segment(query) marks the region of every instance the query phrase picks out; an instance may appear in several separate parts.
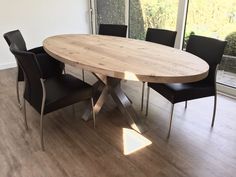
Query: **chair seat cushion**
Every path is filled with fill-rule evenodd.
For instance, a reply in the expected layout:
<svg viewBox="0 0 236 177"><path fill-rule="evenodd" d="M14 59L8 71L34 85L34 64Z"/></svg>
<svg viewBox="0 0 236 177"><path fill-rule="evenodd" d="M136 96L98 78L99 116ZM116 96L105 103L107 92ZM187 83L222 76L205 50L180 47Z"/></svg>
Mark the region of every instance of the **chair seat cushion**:
<svg viewBox="0 0 236 177"><path fill-rule="evenodd" d="M203 81L201 81L192 83L180 84L182 83L166 84L148 83L148 86L159 93L167 99L174 104L180 102L195 99L204 97L211 96L215 95L215 87L213 86L209 86L209 84Z"/></svg>
<svg viewBox="0 0 236 177"><path fill-rule="evenodd" d="M80 101L89 99L93 96L93 91L92 86L86 83L71 75L67 74L64 74L59 77L49 78L43 83L45 83L46 97L45 106L45 110L44 112L45 114L53 111L63 107L68 106Z"/></svg>

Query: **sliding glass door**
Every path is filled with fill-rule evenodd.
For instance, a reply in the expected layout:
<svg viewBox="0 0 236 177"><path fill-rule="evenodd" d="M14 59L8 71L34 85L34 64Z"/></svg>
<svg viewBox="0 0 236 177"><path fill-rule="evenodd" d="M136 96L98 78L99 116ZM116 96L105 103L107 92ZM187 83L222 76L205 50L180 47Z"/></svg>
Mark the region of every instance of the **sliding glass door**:
<svg viewBox="0 0 236 177"><path fill-rule="evenodd" d="M221 64L220 64L217 76L217 82L231 87L236 87L236 0L229 0L225 1L221 0L189 0L187 19L186 29L185 36L185 44L190 34L194 34L199 35L216 38L222 40L227 40L228 42Z"/></svg>
<svg viewBox="0 0 236 177"><path fill-rule="evenodd" d="M178 6L179 0L95 0L96 14L96 26L103 23L108 24L128 24L129 28L129 37L137 39L144 39L146 34L147 27L154 28L159 28L172 30L176 30L176 24L178 12Z"/></svg>

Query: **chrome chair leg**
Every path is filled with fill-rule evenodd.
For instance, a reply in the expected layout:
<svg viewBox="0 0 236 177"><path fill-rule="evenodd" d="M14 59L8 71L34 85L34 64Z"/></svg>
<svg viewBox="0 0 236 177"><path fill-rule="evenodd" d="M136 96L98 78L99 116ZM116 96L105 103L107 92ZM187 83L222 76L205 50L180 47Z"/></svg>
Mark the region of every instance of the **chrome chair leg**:
<svg viewBox="0 0 236 177"><path fill-rule="evenodd" d="M217 100L217 95L215 95L214 98L214 103L213 114L211 127L215 126L214 125L216 112Z"/></svg>
<svg viewBox="0 0 236 177"><path fill-rule="evenodd" d="M44 81L43 79L40 79L43 91L43 95L41 108L40 121L40 131L41 147L42 151L43 151L45 150L44 145L43 130L43 122L44 110L46 98L46 92L45 88Z"/></svg>
<svg viewBox="0 0 236 177"><path fill-rule="evenodd" d="M142 87L142 91L141 104L141 111L143 111L143 108L144 96L145 83L144 81Z"/></svg>
<svg viewBox="0 0 236 177"><path fill-rule="evenodd" d="M149 86L147 89L147 96L146 107L146 111L145 116L149 116L148 115L149 101L150 89L150 88Z"/></svg>
<svg viewBox="0 0 236 177"><path fill-rule="evenodd" d="M40 133L41 147L42 151L46 150L45 149L44 144L43 131L43 115L41 112L40 119Z"/></svg>
<svg viewBox="0 0 236 177"><path fill-rule="evenodd" d="M171 109L171 113L170 117L169 128L168 132L167 139L169 139L171 131L172 125L173 114L174 108L174 104L172 104Z"/></svg>
<svg viewBox="0 0 236 177"><path fill-rule="evenodd" d="M82 69L82 80L85 81L85 78L84 69Z"/></svg>
<svg viewBox="0 0 236 177"><path fill-rule="evenodd" d="M19 108L22 109L22 106L20 101L19 92L19 82L17 78L16 83L16 91L18 104ZM18 76L17 77L18 79Z"/></svg>
<svg viewBox="0 0 236 177"><path fill-rule="evenodd" d="M94 125L94 129L96 126L96 117L95 113L94 104L93 98L91 98L91 99L92 113Z"/></svg>
<svg viewBox="0 0 236 177"><path fill-rule="evenodd" d="M26 113L26 103L24 102L26 102L24 98L23 103L23 107L24 117L25 127L27 131L28 129L28 127Z"/></svg>
<svg viewBox="0 0 236 177"><path fill-rule="evenodd" d="M185 109L187 109L187 105L188 105L186 100L185 103Z"/></svg>

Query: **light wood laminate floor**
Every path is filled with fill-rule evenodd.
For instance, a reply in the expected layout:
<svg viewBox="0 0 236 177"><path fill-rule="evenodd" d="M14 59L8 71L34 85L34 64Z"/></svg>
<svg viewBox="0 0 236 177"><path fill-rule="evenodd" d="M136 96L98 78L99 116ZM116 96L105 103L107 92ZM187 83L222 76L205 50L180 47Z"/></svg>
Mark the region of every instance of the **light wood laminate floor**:
<svg viewBox="0 0 236 177"><path fill-rule="evenodd" d="M135 136L130 135L129 132L134 133L129 127L125 119L111 99L107 101L101 111L97 116L97 126L94 130L92 121L86 122L80 119L83 109L87 103L76 104L76 116L73 115L73 107L68 107L45 116L45 145L46 151L42 152L40 148L39 133L39 115L27 103L27 111L29 130L25 131L22 112L18 109L15 91L15 79L16 69L0 70L0 176L3 177L235 177L236 171L236 100L220 95L218 97L218 102L215 126L213 129L210 128L213 104L213 98L209 97L188 102L188 108L184 110L184 103L180 103L176 105L174 113L172 132L169 140L166 139L168 128L170 109L170 103L152 90L151 92L149 114L148 118L145 120L149 130L143 134L141 139ZM138 111L140 107L141 93L141 83L135 82L123 82L122 85L127 94L133 102L135 109ZM127 154L126 150L132 150L133 146L138 144L145 137L150 145L148 145L137 151ZM71 72L80 77L80 70L67 67L67 72ZM86 81L93 83L96 79L90 74L86 72Z"/></svg>

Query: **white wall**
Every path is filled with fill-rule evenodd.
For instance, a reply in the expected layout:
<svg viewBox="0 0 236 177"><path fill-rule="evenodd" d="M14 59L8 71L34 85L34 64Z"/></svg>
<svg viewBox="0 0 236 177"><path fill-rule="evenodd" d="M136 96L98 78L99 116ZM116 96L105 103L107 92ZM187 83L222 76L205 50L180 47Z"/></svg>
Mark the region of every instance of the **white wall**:
<svg viewBox="0 0 236 177"><path fill-rule="evenodd" d="M10 52L6 42L3 37L3 34L8 31L18 29L21 31L26 43L28 49L42 45L42 41L47 37L52 35L70 33L89 33L89 25L88 0L0 0L0 69L10 67L15 65L15 61L13 56Z"/></svg>

